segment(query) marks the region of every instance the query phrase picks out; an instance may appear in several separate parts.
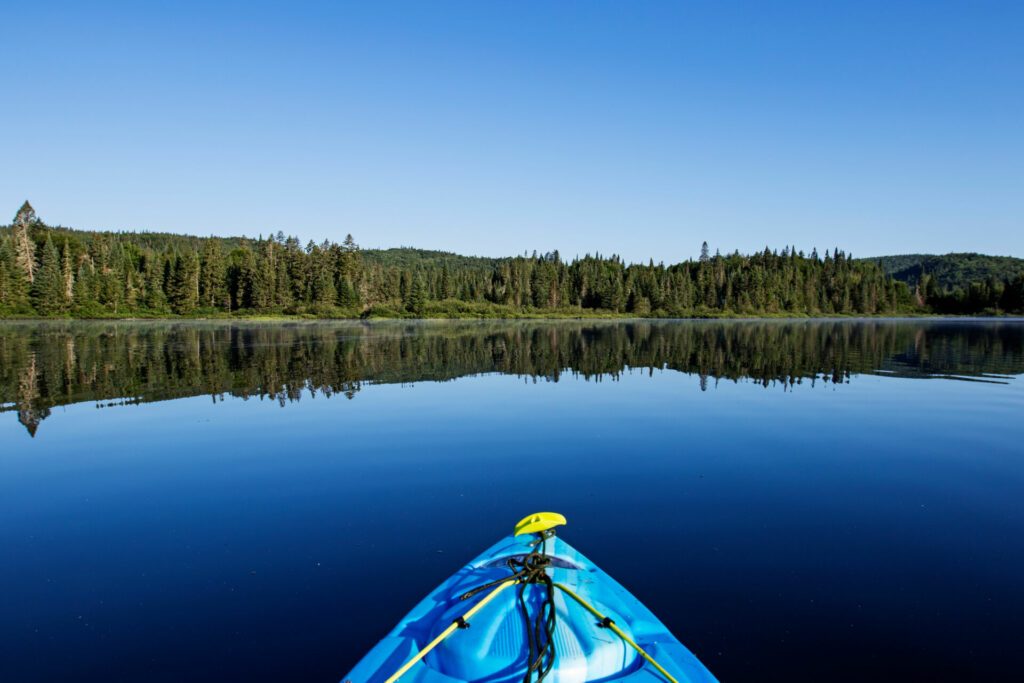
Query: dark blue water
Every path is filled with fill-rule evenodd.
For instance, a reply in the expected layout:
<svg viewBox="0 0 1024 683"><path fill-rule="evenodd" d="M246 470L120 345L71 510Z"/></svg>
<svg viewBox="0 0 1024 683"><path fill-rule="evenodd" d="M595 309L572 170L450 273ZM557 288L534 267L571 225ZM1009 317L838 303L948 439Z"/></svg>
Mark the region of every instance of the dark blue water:
<svg viewBox="0 0 1024 683"><path fill-rule="evenodd" d="M335 681L430 588L533 511L556 510L569 517L563 536L633 591L721 678L734 681L1019 680L1024 650L1024 328L1021 322L876 322L311 324L246 326L153 323L5 324L0 331L0 681Z"/></svg>

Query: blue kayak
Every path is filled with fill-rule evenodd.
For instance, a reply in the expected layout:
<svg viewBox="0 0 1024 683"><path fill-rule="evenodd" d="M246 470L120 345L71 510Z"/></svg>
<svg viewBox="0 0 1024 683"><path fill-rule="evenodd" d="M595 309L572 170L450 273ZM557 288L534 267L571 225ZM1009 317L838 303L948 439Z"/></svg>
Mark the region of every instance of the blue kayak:
<svg viewBox="0 0 1024 683"><path fill-rule="evenodd" d="M715 678L636 597L554 533L554 527L566 523L558 513L538 513L521 521L514 535L504 538L450 577L408 613L342 680L346 683L440 683L483 681L490 683L611 681L683 683L714 682Z"/></svg>

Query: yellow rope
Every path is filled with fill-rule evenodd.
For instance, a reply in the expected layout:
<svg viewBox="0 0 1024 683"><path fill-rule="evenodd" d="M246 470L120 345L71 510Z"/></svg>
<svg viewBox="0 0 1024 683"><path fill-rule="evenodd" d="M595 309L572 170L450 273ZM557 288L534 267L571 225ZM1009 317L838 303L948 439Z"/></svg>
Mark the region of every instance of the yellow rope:
<svg viewBox="0 0 1024 683"><path fill-rule="evenodd" d="M433 649L442 642L458 628L458 623L454 622L443 631L386 680L385 683L394 683L414 665L429 653ZM465 613L462 617L462 621L467 621L502 591L512 585L517 584L518 580L510 580L500 584Z"/></svg>
<svg viewBox="0 0 1024 683"><path fill-rule="evenodd" d="M647 661L651 664L667 679L672 683L679 683L676 679L657 662L629 636L624 632L613 622L609 620L608 627L633 648ZM571 597L578 603L600 620L604 621L607 618L599 612L576 593L566 586L560 583L554 583L555 586Z"/></svg>

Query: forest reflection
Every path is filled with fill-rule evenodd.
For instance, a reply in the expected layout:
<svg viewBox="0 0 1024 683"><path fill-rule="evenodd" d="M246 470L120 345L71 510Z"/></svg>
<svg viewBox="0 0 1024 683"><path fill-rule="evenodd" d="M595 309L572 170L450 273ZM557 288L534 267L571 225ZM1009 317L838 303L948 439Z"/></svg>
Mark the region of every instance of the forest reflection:
<svg viewBox="0 0 1024 683"><path fill-rule="evenodd" d="M564 374L588 380L616 379L625 371L666 369L694 375L694 387L705 391L718 380L747 381L786 390L799 385L840 384L859 374L999 382L1024 372L1024 325L1015 321L815 321L618 321L245 323L161 322L29 322L0 324L0 412L13 412L32 435L54 407L83 402L124 405L206 394L219 401L228 396L277 400L282 406L308 395L353 397L367 384L452 380L488 372L557 382Z"/></svg>

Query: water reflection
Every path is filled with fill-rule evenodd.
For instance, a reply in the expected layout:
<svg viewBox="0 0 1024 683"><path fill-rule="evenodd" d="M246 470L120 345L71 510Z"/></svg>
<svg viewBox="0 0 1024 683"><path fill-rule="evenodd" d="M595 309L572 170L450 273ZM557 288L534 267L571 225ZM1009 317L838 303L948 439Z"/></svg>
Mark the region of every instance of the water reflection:
<svg viewBox="0 0 1024 683"><path fill-rule="evenodd" d="M325 323L249 324L140 322L64 323L11 323L0 326L0 412L14 412L32 436L54 407L91 400L103 406L158 401L197 395L268 398L285 405L309 394L354 396L366 384L453 380L463 376L494 372L554 381L566 373L587 379L617 378L623 371L666 369L693 374L701 391L718 380L751 381L770 387L844 383L857 374L1002 382L1024 372L1024 325L1019 321L884 321L736 321L531 322Z"/></svg>

